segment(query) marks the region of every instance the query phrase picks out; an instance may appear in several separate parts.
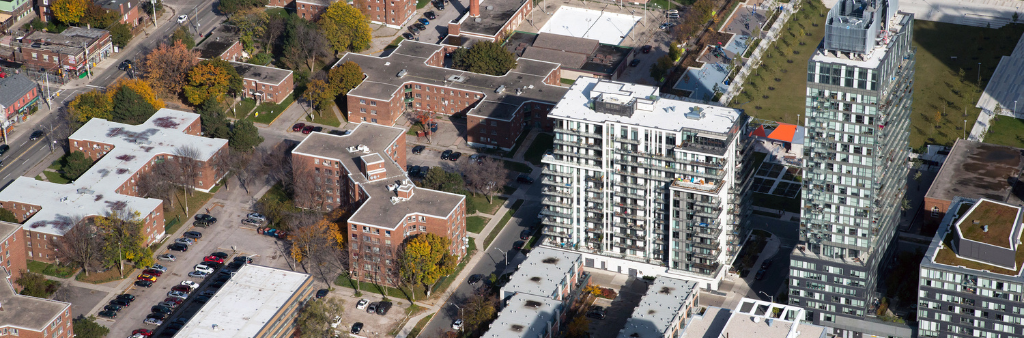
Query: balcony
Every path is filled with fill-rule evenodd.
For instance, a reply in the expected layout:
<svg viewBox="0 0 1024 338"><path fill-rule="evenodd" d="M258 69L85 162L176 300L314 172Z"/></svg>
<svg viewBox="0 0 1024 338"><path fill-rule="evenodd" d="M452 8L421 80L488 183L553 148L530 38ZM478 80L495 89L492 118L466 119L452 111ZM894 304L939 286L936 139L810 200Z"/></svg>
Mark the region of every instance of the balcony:
<svg viewBox="0 0 1024 338"><path fill-rule="evenodd" d="M718 193L721 189L723 185L721 180L716 183L710 183L702 179L687 180L679 179L674 179L672 185L673 187L678 188L694 190L711 193Z"/></svg>
<svg viewBox="0 0 1024 338"><path fill-rule="evenodd" d="M559 189L547 188L542 191L543 194L548 195L557 196L568 197L572 197L571 193L567 191Z"/></svg>
<svg viewBox="0 0 1024 338"><path fill-rule="evenodd" d="M557 133L569 134L587 137L596 138L600 138L603 136L598 133L593 133L584 131L577 129L572 129L556 128L553 130Z"/></svg>
<svg viewBox="0 0 1024 338"><path fill-rule="evenodd" d="M621 238L625 238L637 240L642 240L645 238L642 233L640 234L620 233L613 233L614 236Z"/></svg>
<svg viewBox="0 0 1024 338"><path fill-rule="evenodd" d="M553 236L561 237L571 239L572 237L569 231L562 231L557 229L547 228L547 227L542 230L542 234Z"/></svg>
<svg viewBox="0 0 1024 338"><path fill-rule="evenodd" d="M561 172L550 169L546 167L542 170L542 174L547 175L555 176L568 177L572 177L572 174L563 172Z"/></svg>
<svg viewBox="0 0 1024 338"><path fill-rule="evenodd" d="M604 191L603 187L599 184L588 184L585 189L588 192L595 192L599 193Z"/></svg>
<svg viewBox="0 0 1024 338"><path fill-rule="evenodd" d="M717 250L709 252L704 252L695 250L691 252L688 253L696 257L712 260L716 260L718 259L720 254L720 250Z"/></svg>
<svg viewBox="0 0 1024 338"><path fill-rule="evenodd" d="M687 232L696 237L712 239L717 239L723 230L717 228L697 227L687 227Z"/></svg>
<svg viewBox="0 0 1024 338"><path fill-rule="evenodd" d="M541 215L558 217L565 218L571 218L571 215L569 214L556 211L545 208L543 208L540 212Z"/></svg>
<svg viewBox="0 0 1024 338"><path fill-rule="evenodd" d="M542 204L545 205L552 205L570 208L572 207L570 203L568 202L564 202L559 198L554 198L546 197L545 199L544 197Z"/></svg>
<svg viewBox="0 0 1024 338"><path fill-rule="evenodd" d="M695 247L712 250L713 251L719 250L719 249L718 245L699 242L695 242L691 244Z"/></svg>
<svg viewBox="0 0 1024 338"><path fill-rule="evenodd" d="M645 220L643 216L632 213L615 212L614 215L620 217L628 218L629 219L638 220L642 221Z"/></svg>
<svg viewBox="0 0 1024 338"><path fill-rule="evenodd" d="M603 224L603 217L588 216L583 219L588 223L597 224Z"/></svg>
<svg viewBox="0 0 1024 338"><path fill-rule="evenodd" d="M678 149L694 152L698 152L720 156L724 155L727 150L727 147L721 146L706 145L688 142L685 142L675 147Z"/></svg>

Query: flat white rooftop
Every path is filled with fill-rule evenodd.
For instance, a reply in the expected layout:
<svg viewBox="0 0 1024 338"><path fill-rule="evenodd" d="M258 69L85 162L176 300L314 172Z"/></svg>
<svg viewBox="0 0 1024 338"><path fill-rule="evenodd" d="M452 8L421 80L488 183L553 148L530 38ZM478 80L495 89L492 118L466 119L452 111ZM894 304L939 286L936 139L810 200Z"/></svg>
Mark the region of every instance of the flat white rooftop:
<svg viewBox="0 0 1024 338"><path fill-rule="evenodd" d="M192 318L174 337L233 338L254 337L308 281L312 277L306 274L256 265L248 264L240 268L237 272Z"/></svg>
<svg viewBox="0 0 1024 338"><path fill-rule="evenodd" d="M143 212L154 210L162 202L158 199L141 198L120 194L115 191L155 157L165 155L173 155L178 147L189 146L199 151L199 160L206 161L227 145L227 140L210 138L188 134L185 129L201 117L197 114L165 108L159 110L145 123L135 126L94 118L69 137L72 151L83 150L84 144L75 145L77 141L90 141L111 145L111 149L77 180L68 184L61 184L39 181L29 177L19 177L0 193L0 200L39 206L39 210L25 221L27 230L62 236L70 225L69 220L76 216L101 216L119 206Z"/></svg>
<svg viewBox="0 0 1024 338"><path fill-rule="evenodd" d="M674 328L674 323L679 322L681 318L686 316L687 306L694 303L697 295L698 286L696 282L677 279L663 276L659 276L654 281L624 326L619 332L618 338L645 337L666 337L670 335L670 329Z"/></svg>
<svg viewBox="0 0 1024 338"><path fill-rule="evenodd" d="M491 324L482 337L487 338L539 338L546 337L555 318L562 310L562 302L548 298L534 295L520 293L513 296Z"/></svg>
<svg viewBox="0 0 1024 338"><path fill-rule="evenodd" d="M555 250L543 247L537 247L532 250L527 258L520 265L518 271L514 273L510 280L502 290L502 298L514 293L525 293L559 300L558 292L566 286L563 282L566 276L572 274L573 268L578 269L582 264L582 256L577 253L559 250Z"/></svg>
<svg viewBox="0 0 1024 338"><path fill-rule="evenodd" d="M898 11L890 20L889 28L885 30L879 30L877 38L881 40L867 53L850 58L845 56L836 56L833 51L827 54L823 53L822 49L816 49L812 57L813 61L819 62L834 63L864 68L872 69L877 68L887 52L889 48L889 44L893 42L905 23L904 20L909 19L908 15Z"/></svg>
<svg viewBox="0 0 1024 338"><path fill-rule="evenodd" d="M612 122L677 132L686 129L724 134L728 134L742 114L740 110L718 106L661 98L657 87L623 82L601 80L588 77L579 77L570 89L549 113L549 117L569 119L594 123ZM648 110L635 110L630 117L599 112L591 108L591 103L601 94L609 94L608 97L615 97L624 102L633 99L653 101ZM695 119L686 115L697 111L702 117Z"/></svg>
<svg viewBox="0 0 1024 338"><path fill-rule="evenodd" d="M768 302L747 298L743 298L734 310L712 307L707 308L703 315L693 316L681 336L685 338L722 337L790 338L824 338L826 330L824 327L801 322L805 315L805 310L798 307Z"/></svg>
<svg viewBox="0 0 1024 338"><path fill-rule="evenodd" d="M639 21L642 17L625 14L613 13L567 6L561 6L541 29L539 32L548 33L599 40L601 44L620 45L625 38Z"/></svg>

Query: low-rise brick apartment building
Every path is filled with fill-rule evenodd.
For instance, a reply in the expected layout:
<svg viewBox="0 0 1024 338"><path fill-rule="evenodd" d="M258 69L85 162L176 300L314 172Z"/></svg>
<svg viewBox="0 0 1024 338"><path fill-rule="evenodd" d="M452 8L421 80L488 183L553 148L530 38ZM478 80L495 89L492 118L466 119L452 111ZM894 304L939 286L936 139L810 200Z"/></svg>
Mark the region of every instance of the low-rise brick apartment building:
<svg viewBox="0 0 1024 338"><path fill-rule="evenodd" d="M925 196L923 204L925 219L936 224L942 220L954 199L958 196L971 199L983 198L1013 205L1022 204L1020 197L1024 190L1024 185L1019 181L1024 170L1024 149L992 144L969 140L958 139L953 146Z"/></svg>
<svg viewBox="0 0 1024 338"><path fill-rule="evenodd" d="M101 29L77 27L71 27L58 34L40 31L36 31L19 40L11 41L10 47L0 48L0 58L12 62L23 64L30 69L37 70L42 69L67 75L77 75L86 71L87 67L99 62L109 56L114 51L109 31ZM87 66L86 59L91 64Z"/></svg>
<svg viewBox="0 0 1024 338"><path fill-rule="evenodd" d="M513 33L516 28L523 22L534 8L534 1L515 0L503 1L485 1L481 4L480 0L470 0L469 11L463 13L459 18L448 23L448 34L443 41L444 44L462 46L474 41L485 41L500 42Z"/></svg>
<svg viewBox="0 0 1024 338"><path fill-rule="evenodd" d="M404 169L406 165L406 131L400 128L360 122L350 133L342 136L316 132L310 134L292 152L292 163L295 173L296 206L326 210L344 206L352 211L348 221L350 271L358 279L392 286L397 285L394 268L396 251L406 238L425 232L449 239L451 253L460 257L465 256L468 243L465 225L465 196L413 186Z"/></svg>
<svg viewBox="0 0 1024 338"><path fill-rule="evenodd" d="M40 90L38 84L22 74L12 74L0 73L0 115L0 126L8 128L7 132L9 133L15 124L23 122L36 104L37 106L40 96Z"/></svg>
<svg viewBox="0 0 1024 338"><path fill-rule="evenodd" d="M945 215L920 264L917 309L918 337L1019 337L1024 334L1024 305L1021 300L1024 295L1024 259L1024 247L1021 242L1023 212L1021 206L984 199L971 199L956 196Z"/></svg>
<svg viewBox="0 0 1024 338"><path fill-rule="evenodd" d="M27 268L25 249L24 231L20 224L4 222L0 221L0 266L2 266L0 286L0 337L67 338L74 337L70 303L21 295L17 292L21 287L14 283Z"/></svg>
<svg viewBox="0 0 1024 338"><path fill-rule="evenodd" d="M19 20L32 13L33 4L33 0L7 0L3 1L0 1L0 30L7 31Z"/></svg>
<svg viewBox="0 0 1024 338"><path fill-rule="evenodd" d="M164 161L183 161L177 154L182 147L194 149L194 158L204 164L194 183L197 190L209 191L224 174L207 164L227 151L227 140L202 137L199 115L165 108L158 111L146 122L135 126L94 118L68 138L72 151L79 151L97 162L73 183L65 184L39 181L31 177L19 177L0 192L0 207L13 212L18 221L24 224L25 244L28 259L51 262L55 260L52 241L58 239L73 225L72 220L78 217L85 218L105 215L111 210L130 210L139 212L144 223L143 234L150 245L163 237L165 223L162 200L137 197L137 182L139 175L148 172L154 165Z"/></svg>
<svg viewBox="0 0 1024 338"><path fill-rule="evenodd" d="M193 50L199 52L200 59L209 59L218 58L228 61L240 61L243 52L241 44L239 40L240 36L239 30L236 26L226 25L221 25L210 33L202 42L195 46Z"/></svg>
<svg viewBox="0 0 1024 338"><path fill-rule="evenodd" d="M294 90L294 85L293 72L289 70L266 66L261 66L252 64L236 62L229 62L243 79L244 92L242 97L250 97L260 102L267 101L277 103L283 102Z"/></svg>
<svg viewBox="0 0 1024 338"><path fill-rule="evenodd" d="M138 0L99 0L94 2L105 9L119 14L121 24L122 23L134 27L143 22L142 17L140 14L141 9L140 6L141 2Z"/></svg>
<svg viewBox="0 0 1024 338"><path fill-rule="evenodd" d="M475 73L443 67L446 55L460 47L430 44L406 40L401 42L396 50L386 57L381 57L350 53L342 57L335 66L350 60L360 65L366 77L362 83L347 94L347 116L349 121L393 125L402 114L409 114L412 119L420 110L445 115L465 115L467 122L466 141L472 146L511 149L522 131L529 126L551 130L552 126L546 115L569 89L560 87L559 64L522 58L517 60L517 66L504 75L496 76Z"/></svg>

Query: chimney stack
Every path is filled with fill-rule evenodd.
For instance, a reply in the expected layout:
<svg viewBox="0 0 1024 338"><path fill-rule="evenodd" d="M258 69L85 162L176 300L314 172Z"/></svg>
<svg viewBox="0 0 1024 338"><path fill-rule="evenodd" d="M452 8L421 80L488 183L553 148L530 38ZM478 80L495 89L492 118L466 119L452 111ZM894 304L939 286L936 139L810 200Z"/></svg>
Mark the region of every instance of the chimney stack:
<svg viewBox="0 0 1024 338"><path fill-rule="evenodd" d="M480 0L470 0L470 16L473 17L479 17L480 15Z"/></svg>

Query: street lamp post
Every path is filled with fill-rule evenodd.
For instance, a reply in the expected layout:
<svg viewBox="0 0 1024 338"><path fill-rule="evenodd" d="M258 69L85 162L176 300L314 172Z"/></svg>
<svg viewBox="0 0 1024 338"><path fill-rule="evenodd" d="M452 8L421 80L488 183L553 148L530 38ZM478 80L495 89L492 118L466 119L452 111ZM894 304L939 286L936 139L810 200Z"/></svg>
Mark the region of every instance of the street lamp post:
<svg viewBox="0 0 1024 338"><path fill-rule="evenodd" d="M464 315L463 308L462 308L457 305L453 303L450 303L448 304L454 306L459 309L460 313L460 315L459 319L464 320ZM461 333L462 329L462 328L465 324L463 321L463 324L459 329Z"/></svg>
<svg viewBox="0 0 1024 338"><path fill-rule="evenodd" d="M494 249L498 250L498 251L503 253L504 257L504 260L506 267L508 264L507 260L508 252L504 251L499 248L495 247Z"/></svg>
<svg viewBox="0 0 1024 338"><path fill-rule="evenodd" d="M771 302L774 303L774 296L772 296L763 291L759 291L759 293L763 294L768 297L769 297Z"/></svg>
<svg viewBox="0 0 1024 338"><path fill-rule="evenodd" d="M964 139L967 139L966 123L967 121L965 118L964 123Z"/></svg>

